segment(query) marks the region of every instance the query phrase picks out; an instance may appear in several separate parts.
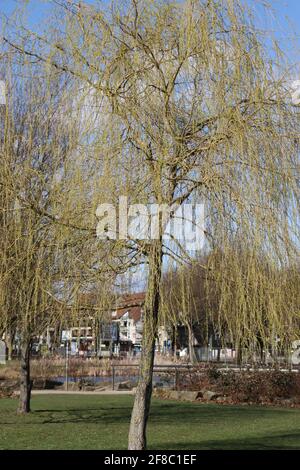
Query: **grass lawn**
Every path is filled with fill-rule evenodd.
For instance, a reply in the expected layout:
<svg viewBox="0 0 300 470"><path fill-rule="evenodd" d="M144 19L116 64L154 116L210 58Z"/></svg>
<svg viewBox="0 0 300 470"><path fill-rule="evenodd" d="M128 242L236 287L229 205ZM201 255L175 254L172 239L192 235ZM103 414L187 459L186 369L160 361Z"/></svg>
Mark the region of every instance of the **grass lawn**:
<svg viewBox="0 0 300 470"><path fill-rule="evenodd" d="M181 402L153 400L148 431L148 449L166 450L193 449L300 449L300 409L269 408L244 406L223 406L212 404L185 403ZM113 396L43 395L32 398L32 413L27 416L16 416L17 399L0 399L0 449L126 449L128 428L133 400L133 396Z"/></svg>

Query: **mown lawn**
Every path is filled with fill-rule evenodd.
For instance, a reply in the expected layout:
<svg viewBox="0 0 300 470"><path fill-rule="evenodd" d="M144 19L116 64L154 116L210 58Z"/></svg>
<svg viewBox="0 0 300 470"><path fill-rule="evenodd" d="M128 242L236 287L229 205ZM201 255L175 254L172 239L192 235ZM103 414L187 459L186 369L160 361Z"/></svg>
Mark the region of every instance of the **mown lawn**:
<svg viewBox="0 0 300 470"><path fill-rule="evenodd" d="M168 401L153 400L148 432L148 449L167 450L198 449L300 449L300 409L291 409L238 406L225 406L210 404L187 403ZM16 415L17 401L12 399L0 399L0 449L126 449L128 430L133 396L113 396L43 395L32 398L32 413L25 417Z"/></svg>

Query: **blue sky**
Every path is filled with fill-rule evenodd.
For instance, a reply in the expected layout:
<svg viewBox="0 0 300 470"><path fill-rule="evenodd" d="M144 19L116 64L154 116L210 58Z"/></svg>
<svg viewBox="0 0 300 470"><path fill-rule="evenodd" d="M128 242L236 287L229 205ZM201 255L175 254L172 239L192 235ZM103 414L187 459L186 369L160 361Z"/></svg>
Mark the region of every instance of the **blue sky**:
<svg viewBox="0 0 300 470"><path fill-rule="evenodd" d="M280 41L284 50L292 62L300 65L300 0L269 0L269 3L274 11L274 17L270 16L266 17L262 14L262 10L257 4L256 0L244 0L251 4L254 8L257 14L257 25L264 30L270 30ZM49 11L51 0L0 0L0 13L10 16L16 8L18 6L27 4L28 19L33 29L43 29L43 22L47 23L47 15ZM136 276L133 276L133 281L140 285L140 278L144 275L139 271ZM99 0L84 0L88 3L95 3ZM102 0L102 4L109 3L109 0ZM297 39L292 41L292 37Z"/></svg>
<svg viewBox="0 0 300 470"><path fill-rule="evenodd" d="M274 11L277 20L271 17L266 18L261 12L257 0L248 0L248 3L254 6L257 14L258 20L263 29L268 29L273 31L281 42L283 48L287 54L293 61L298 62L299 58L300 44L300 0L269 0L269 3ZM43 21L47 21L47 14L49 11L51 1L47 0L0 0L0 13L4 13L9 16L15 9L19 5L23 5L28 4L28 18L32 26L42 28ZM88 3L96 3L98 0L84 0ZM292 35L298 37L297 41L291 41ZM103 0L102 3L109 3L109 0Z"/></svg>
<svg viewBox="0 0 300 470"><path fill-rule="evenodd" d="M299 73L300 65L300 0L266 0L271 8L269 13L266 17L265 11L261 6L264 0L241 0L251 5L254 9L258 27L265 31L269 31L278 39L281 48L285 53L291 63L296 66L295 70L297 75ZM32 29L36 29L43 32L43 25L47 23L47 17L53 4L52 0L0 0L0 18L2 13L10 17L14 10L18 7L27 5L26 12L27 18ZM85 0L86 3L96 3L109 4L111 0Z"/></svg>
<svg viewBox="0 0 300 470"><path fill-rule="evenodd" d="M0 0L0 12L10 15L14 10L18 6L27 4L29 8L30 17L32 24L38 24L39 22L47 17L47 13L51 0ZM269 0L269 3L280 18L280 21L285 28L290 28L285 20L285 17L289 17L294 30L298 32L300 37L300 0ZM259 7L255 6L260 3L256 0L248 0L248 3L252 4L257 11L259 11ZM97 0L84 0L88 3L97 3ZM110 3L106 0L100 3Z"/></svg>

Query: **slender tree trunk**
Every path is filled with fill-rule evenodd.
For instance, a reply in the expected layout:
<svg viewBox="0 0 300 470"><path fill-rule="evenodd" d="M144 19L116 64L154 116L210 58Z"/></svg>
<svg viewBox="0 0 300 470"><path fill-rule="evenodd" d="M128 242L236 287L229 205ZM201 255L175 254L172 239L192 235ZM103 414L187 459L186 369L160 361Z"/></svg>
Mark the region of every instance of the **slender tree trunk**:
<svg viewBox="0 0 300 470"><path fill-rule="evenodd" d="M136 391L134 404L132 412L129 436L128 449L133 450L142 450L146 448L146 428L150 408L152 391L152 379L155 349L155 341L157 333L157 329L158 315L160 303L160 288L161 276L162 254L162 246L160 240L152 246L149 258L149 273L147 291L144 314L144 321L142 345L142 349L139 372L139 380Z"/></svg>
<svg viewBox="0 0 300 470"><path fill-rule="evenodd" d="M264 362L264 346L263 342L261 338L258 339L259 351L259 359L261 364L265 363Z"/></svg>
<svg viewBox="0 0 300 470"><path fill-rule="evenodd" d="M13 342L12 331L10 327L7 328L2 330L0 330L0 340L3 335L4 335L4 339L6 346L6 357L9 362L12 358L12 350Z"/></svg>
<svg viewBox="0 0 300 470"><path fill-rule="evenodd" d="M237 347L237 366L238 364L241 368L243 361L243 356L242 343L243 342L239 341Z"/></svg>
<svg viewBox="0 0 300 470"><path fill-rule="evenodd" d="M20 394L18 412L20 414L25 414L30 412L30 403L32 383L30 379L30 358L31 344L31 340L24 339L21 343L21 357L20 380Z"/></svg>
<svg viewBox="0 0 300 470"><path fill-rule="evenodd" d="M197 362L194 347L194 336L192 328L192 326L189 322L187 325L188 331L188 339L189 355L189 359L192 364L194 364Z"/></svg>
<svg viewBox="0 0 300 470"><path fill-rule="evenodd" d="M172 346L172 350L174 359L178 358L177 357L176 338L177 340L176 335L176 328L178 327L174 326L173 329Z"/></svg>
<svg viewBox="0 0 300 470"><path fill-rule="evenodd" d="M12 330L11 328L7 331L6 336L6 340L8 356L8 361L11 361L12 359L13 344L14 340L14 335Z"/></svg>
<svg viewBox="0 0 300 470"><path fill-rule="evenodd" d="M8 361L11 361L12 359L12 350L13 348L11 339L10 338L7 345L8 351Z"/></svg>

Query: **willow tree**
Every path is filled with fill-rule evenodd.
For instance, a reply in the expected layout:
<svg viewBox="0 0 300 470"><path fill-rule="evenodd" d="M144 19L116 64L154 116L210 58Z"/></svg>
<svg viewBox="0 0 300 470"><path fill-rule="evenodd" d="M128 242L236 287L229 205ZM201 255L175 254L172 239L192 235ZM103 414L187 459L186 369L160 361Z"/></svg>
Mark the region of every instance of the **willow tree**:
<svg viewBox="0 0 300 470"><path fill-rule="evenodd" d="M0 331L14 331L20 354L20 394L19 413L30 412L31 387L30 366L31 347L34 340L45 333L48 327L60 328L73 322L82 323L93 313L93 317L102 318L108 310L108 299L112 302L106 269L102 268L99 259L103 254L100 250L100 243L95 238L95 207L87 208L93 186L97 187L99 177L98 166L89 164L90 152L82 155L88 127L93 125L94 119L89 122L85 119L86 95L68 79L68 84L50 68L25 60L20 64L14 55L14 50L9 45L5 51L7 69L1 74L5 79L7 94L7 104L1 107L1 143L0 150L2 169L0 178L1 200L0 229L1 233L0 250ZM81 294L91 290L91 285L98 288L97 302L90 305L84 305L78 300ZM115 273L110 269L110 283ZM106 264L109 260L109 254L105 253ZM101 200L99 193L96 200Z"/></svg>
<svg viewBox="0 0 300 470"><path fill-rule="evenodd" d="M264 352L270 352L273 363L277 361L278 350L288 359L290 354L293 341L299 337L300 329L300 318L299 314L300 298L300 275L299 262L296 258L288 264L286 259L281 258L279 248L277 248L275 260L274 254L270 255L268 250L257 250L245 243L243 249L239 242L231 247L226 246L223 251L212 252L209 258L208 267L215 274L207 277L206 283L207 299L207 307L212 313L212 301L218 297L218 302L214 304L211 319L215 327L220 333L221 337L226 337L234 346L237 352L237 360L240 364L243 359L243 351L247 352L248 360L265 362L266 358Z"/></svg>
<svg viewBox="0 0 300 470"><path fill-rule="evenodd" d="M100 149L104 164L100 180L109 202L115 202L119 195L128 195L131 202L165 204L172 207L196 200L205 201L207 222L207 249L220 247L225 255L222 266L212 263L208 270L219 269L214 275L230 308L231 278L220 271L233 256L229 248L236 237L245 248L251 246L255 253L266 252L274 264L292 265L298 256L299 190L296 182L299 175L298 147L299 123L298 110L290 99L290 77L280 52L256 28L252 12L241 1L221 0L188 0L184 2L169 2L145 0L114 2L109 12L98 6L76 5L65 2L61 17L61 30L57 22L47 37L26 31L26 38L31 37L31 44L17 43L13 35L4 38L19 53L34 61L44 62L56 70L73 78L105 102L105 114L100 104L98 108L107 124L106 131L94 129L89 145ZM161 217L155 239L131 240L130 247L120 244L122 260L125 255L148 263L146 302L144 312L144 329L140 373L132 414L129 438L129 449L144 449L146 445L146 428L152 392L152 376L158 319L161 302L161 282L164 257L168 256L182 262L192 256L185 244L175 240L166 242L164 238L164 222ZM242 292L234 310L234 321L240 324L244 321ZM257 335L258 312L247 324L248 337ZM276 318L276 327L285 335L284 322L279 314ZM253 289L253 295L246 300L256 308L257 294ZM240 270L234 268L240 286L245 282ZM251 262L251 274L255 279L257 265ZM297 307L290 311L289 321L293 322ZM282 286L277 286L276 300L282 295ZM273 312L266 311L271 324L275 318Z"/></svg>
<svg viewBox="0 0 300 470"><path fill-rule="evenodd" d="M268 352L273 363L277 362L278 353L288 361L293 341L299 336L300 320L299 316L300 294L300 269L299 262L290 263L289 267L282 263L274 262L268 252L258 251L236 241L230 246L210 250L206 257L194 258L192 263L167 271L163 279L162 320L168 325L175 325L179 323L186 326L189 336L189 350L193 349L191 342L191 331L194 326L202 342L208 345L210 334L217 334L219 345L225 347L230 343L235 348L237 362L242 363L245 358L248 363L266 362ZM190 354L191 362L194 357Z"/></svg>
<svg viewBox="0 0 300 470"><path fill-rule="evenodd" d="M30 375L30 356L33 339L44 333L47 327L55 323L61 314L61 310L55 301L55 284L58 278L57 247L52 219L44 216L44 211L51 211L60 197L59 189L56 183L65 158L67 137L58 115L57 108L59 97L60 81L41 82L35 73L37 69L22 65L22 72L8 60L5 78L7 93L7 102L3 122L3 132L0 149L1 163L0 188L1 202L0 230L1 234L0 251L1 255L0 268L0 326L6 330L8 328L16 332L15 337L18 341L20 354L20 394L19 413L26 413L30 411L31 380Z"/></svg>

